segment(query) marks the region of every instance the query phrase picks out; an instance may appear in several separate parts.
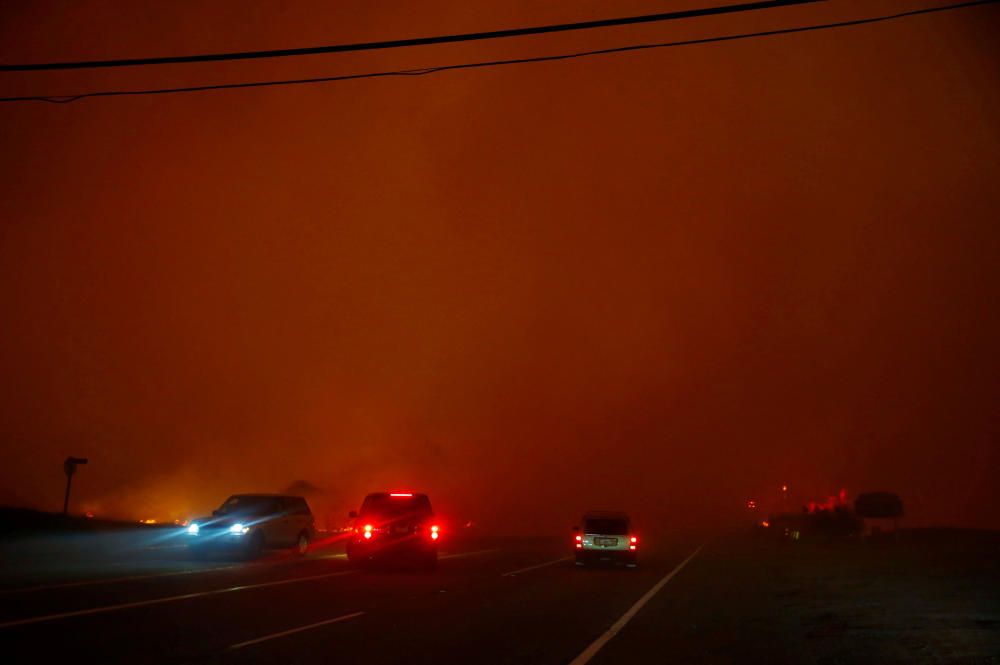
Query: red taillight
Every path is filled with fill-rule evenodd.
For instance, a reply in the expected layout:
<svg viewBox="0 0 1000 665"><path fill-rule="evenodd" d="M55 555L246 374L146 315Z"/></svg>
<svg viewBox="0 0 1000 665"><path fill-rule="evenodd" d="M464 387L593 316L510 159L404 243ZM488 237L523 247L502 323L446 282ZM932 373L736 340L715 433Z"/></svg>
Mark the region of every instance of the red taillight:
<svg viewBox="0 0 1000 665"><path fill-rule="evenodd" d="M575 538L575 547L578 549L582 549L582 536L580 535L576 535Z"/></svg>
<svg viewBox="0 0 1000 665"><path fill-rule="evenodd" d="M629 546L629 549L634 551L635 550L637 549L635 544Z"/></svg>
<svg viewBox="0 0 1000 665"><path fill-rule="evenodd" d="M439 536L439 528L436 524L430 527L430 536L432 540L437 540Z"/></svg>
<svg viewBox="0 0 1000 665"><path fill-rule="evenodd" d="M633 536L629 539L632 544L636 544L637 542L637 537Z"/></svg>
<svg viewBox="0 0 1000 665"><path fill-rule="evenodd" d="M411 497L414 495L411 493L402 493L396 492L398 493L390 493L391 498L392 497Z"/></svg>
<svg viewBox="0 0 1000 665"><path fill-rule="evenodd" d="M364 533L363 535L365 539L369 539L372 537L373 525L369 524L365 524L363 528Z"/></svg>
<svg viewBox="0 0 1000 665"><path fill-rule="evenodd" d="M575 539L577 542L581 542L582 541L582 537L581 535L577 535L576 534Z"/></svg>

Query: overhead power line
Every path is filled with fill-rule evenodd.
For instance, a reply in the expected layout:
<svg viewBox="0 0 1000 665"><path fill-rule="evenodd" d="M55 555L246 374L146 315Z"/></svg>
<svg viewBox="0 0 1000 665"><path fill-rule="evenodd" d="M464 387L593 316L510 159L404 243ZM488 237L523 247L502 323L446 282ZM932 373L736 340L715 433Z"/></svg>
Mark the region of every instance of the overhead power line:
<svg viewBox="0 0 1000 665"><path fill-rule="evenodd" d="M16 64L0 64L0 72L82 69L198 63L224 61L292 57L359 51L377 50L496 39L667 21L769 9L820 2L826 0L767 0L739 4L628 17L622 17L581 22L519 28L482 32L383 41L284 49L123 59Z"/></svg>
<svg viewBox="0 0 1000 665"><path fill-rule="evenodd" d="M52 103L67 103L90 97L110 97L155 95L266 87L314 84L370 78L421 76L447 71L555 61L644 50L743 40L789 34L841 28L876 23L924 14L935 13L996 3L1000 0L975 0L966 2L871 17L828 23L678 41L638 44L610 48L552 55L454 64L414 69L361 73L322 77L229 83L182 87L136 90L119 90L99 91L70 95L29 96L0 98L0 102L40 101Z"/></svg>

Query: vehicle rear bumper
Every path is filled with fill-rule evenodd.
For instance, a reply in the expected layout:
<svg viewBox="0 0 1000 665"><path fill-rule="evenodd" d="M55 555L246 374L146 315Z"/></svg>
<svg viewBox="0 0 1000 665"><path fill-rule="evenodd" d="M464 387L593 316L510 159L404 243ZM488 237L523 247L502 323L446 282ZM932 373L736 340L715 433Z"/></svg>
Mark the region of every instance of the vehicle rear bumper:
<svg viewBox="0 0 1000 665"><path fill-rule="evenodd" d="M374 540L370 542L361 540L351 540L346 547L348 558L354 560L392 558L428 557L437 555L437 544L414 538L415 539L385 540Z"/></svg>
<svg viewBox="0 0 1000 665"><path fill-rule="evenodd" d="M637 552L633 550L591 549L582 549L575 552L575 557L577 562L586 563L636 563L637 559Z"/></svg>

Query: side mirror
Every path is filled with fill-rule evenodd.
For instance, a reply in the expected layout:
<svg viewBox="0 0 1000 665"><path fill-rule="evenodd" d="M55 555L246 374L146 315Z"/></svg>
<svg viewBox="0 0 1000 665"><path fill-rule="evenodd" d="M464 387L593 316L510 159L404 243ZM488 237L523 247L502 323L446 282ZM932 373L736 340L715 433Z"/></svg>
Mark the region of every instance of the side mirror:
<svg viewBox="0 0 1000 665"><path fill-rule="evenodd" d="M355 519L358 515L356 511L355 510L351 510L348 514L349 518Z"/></svg>
<svg viewBox="0 0 1000 665"><path fill-rule="evenodd" d="M578 526L573 526L571 531L578 532L580 531L580 527Z"/></svg>

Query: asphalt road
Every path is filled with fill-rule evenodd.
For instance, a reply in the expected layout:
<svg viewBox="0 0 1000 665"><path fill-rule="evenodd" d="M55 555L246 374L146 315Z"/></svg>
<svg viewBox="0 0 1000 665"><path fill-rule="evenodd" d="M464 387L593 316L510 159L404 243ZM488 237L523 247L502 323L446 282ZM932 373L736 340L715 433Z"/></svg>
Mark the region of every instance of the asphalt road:
<svg viewBox="0 0 1000 665"><path fill-rule="evenodd" d="M639 569L579 569L572 564L568 542L472 539L444 544L439 569L432 573L401 570L361 571L332 548L301 559L278 554L252 564L225 561L193 562L166 546L136 568L119 567L100 576L65 575L48 581L30 578L19 588L9 576L0 595L0 650L6 663L50 662L105 663L547 663L928 662L1000 662L999 607L989 589L996 580L995 549L979 552L981 568L971 567L966 553L955 569L971 584L949 607L971 622L959 642L946 641L892 651L851 650L850 624L829 618L835 589L812 585L841 554L795 546L795 550L743 539L716 539L704 544L700 538L677 536L645 544ZM913 584L907 573L892 578L863 562L899 557L865 550L861 563L846 563L826 581L847 579L838 608L896 598ZM934 560L939 582L955 588L940 560ZM861 574L897 581L882 588L863 581ZM818 607L798 603L795 587L805 592ZM924 576L916 562L912 576Z"/></svg>

